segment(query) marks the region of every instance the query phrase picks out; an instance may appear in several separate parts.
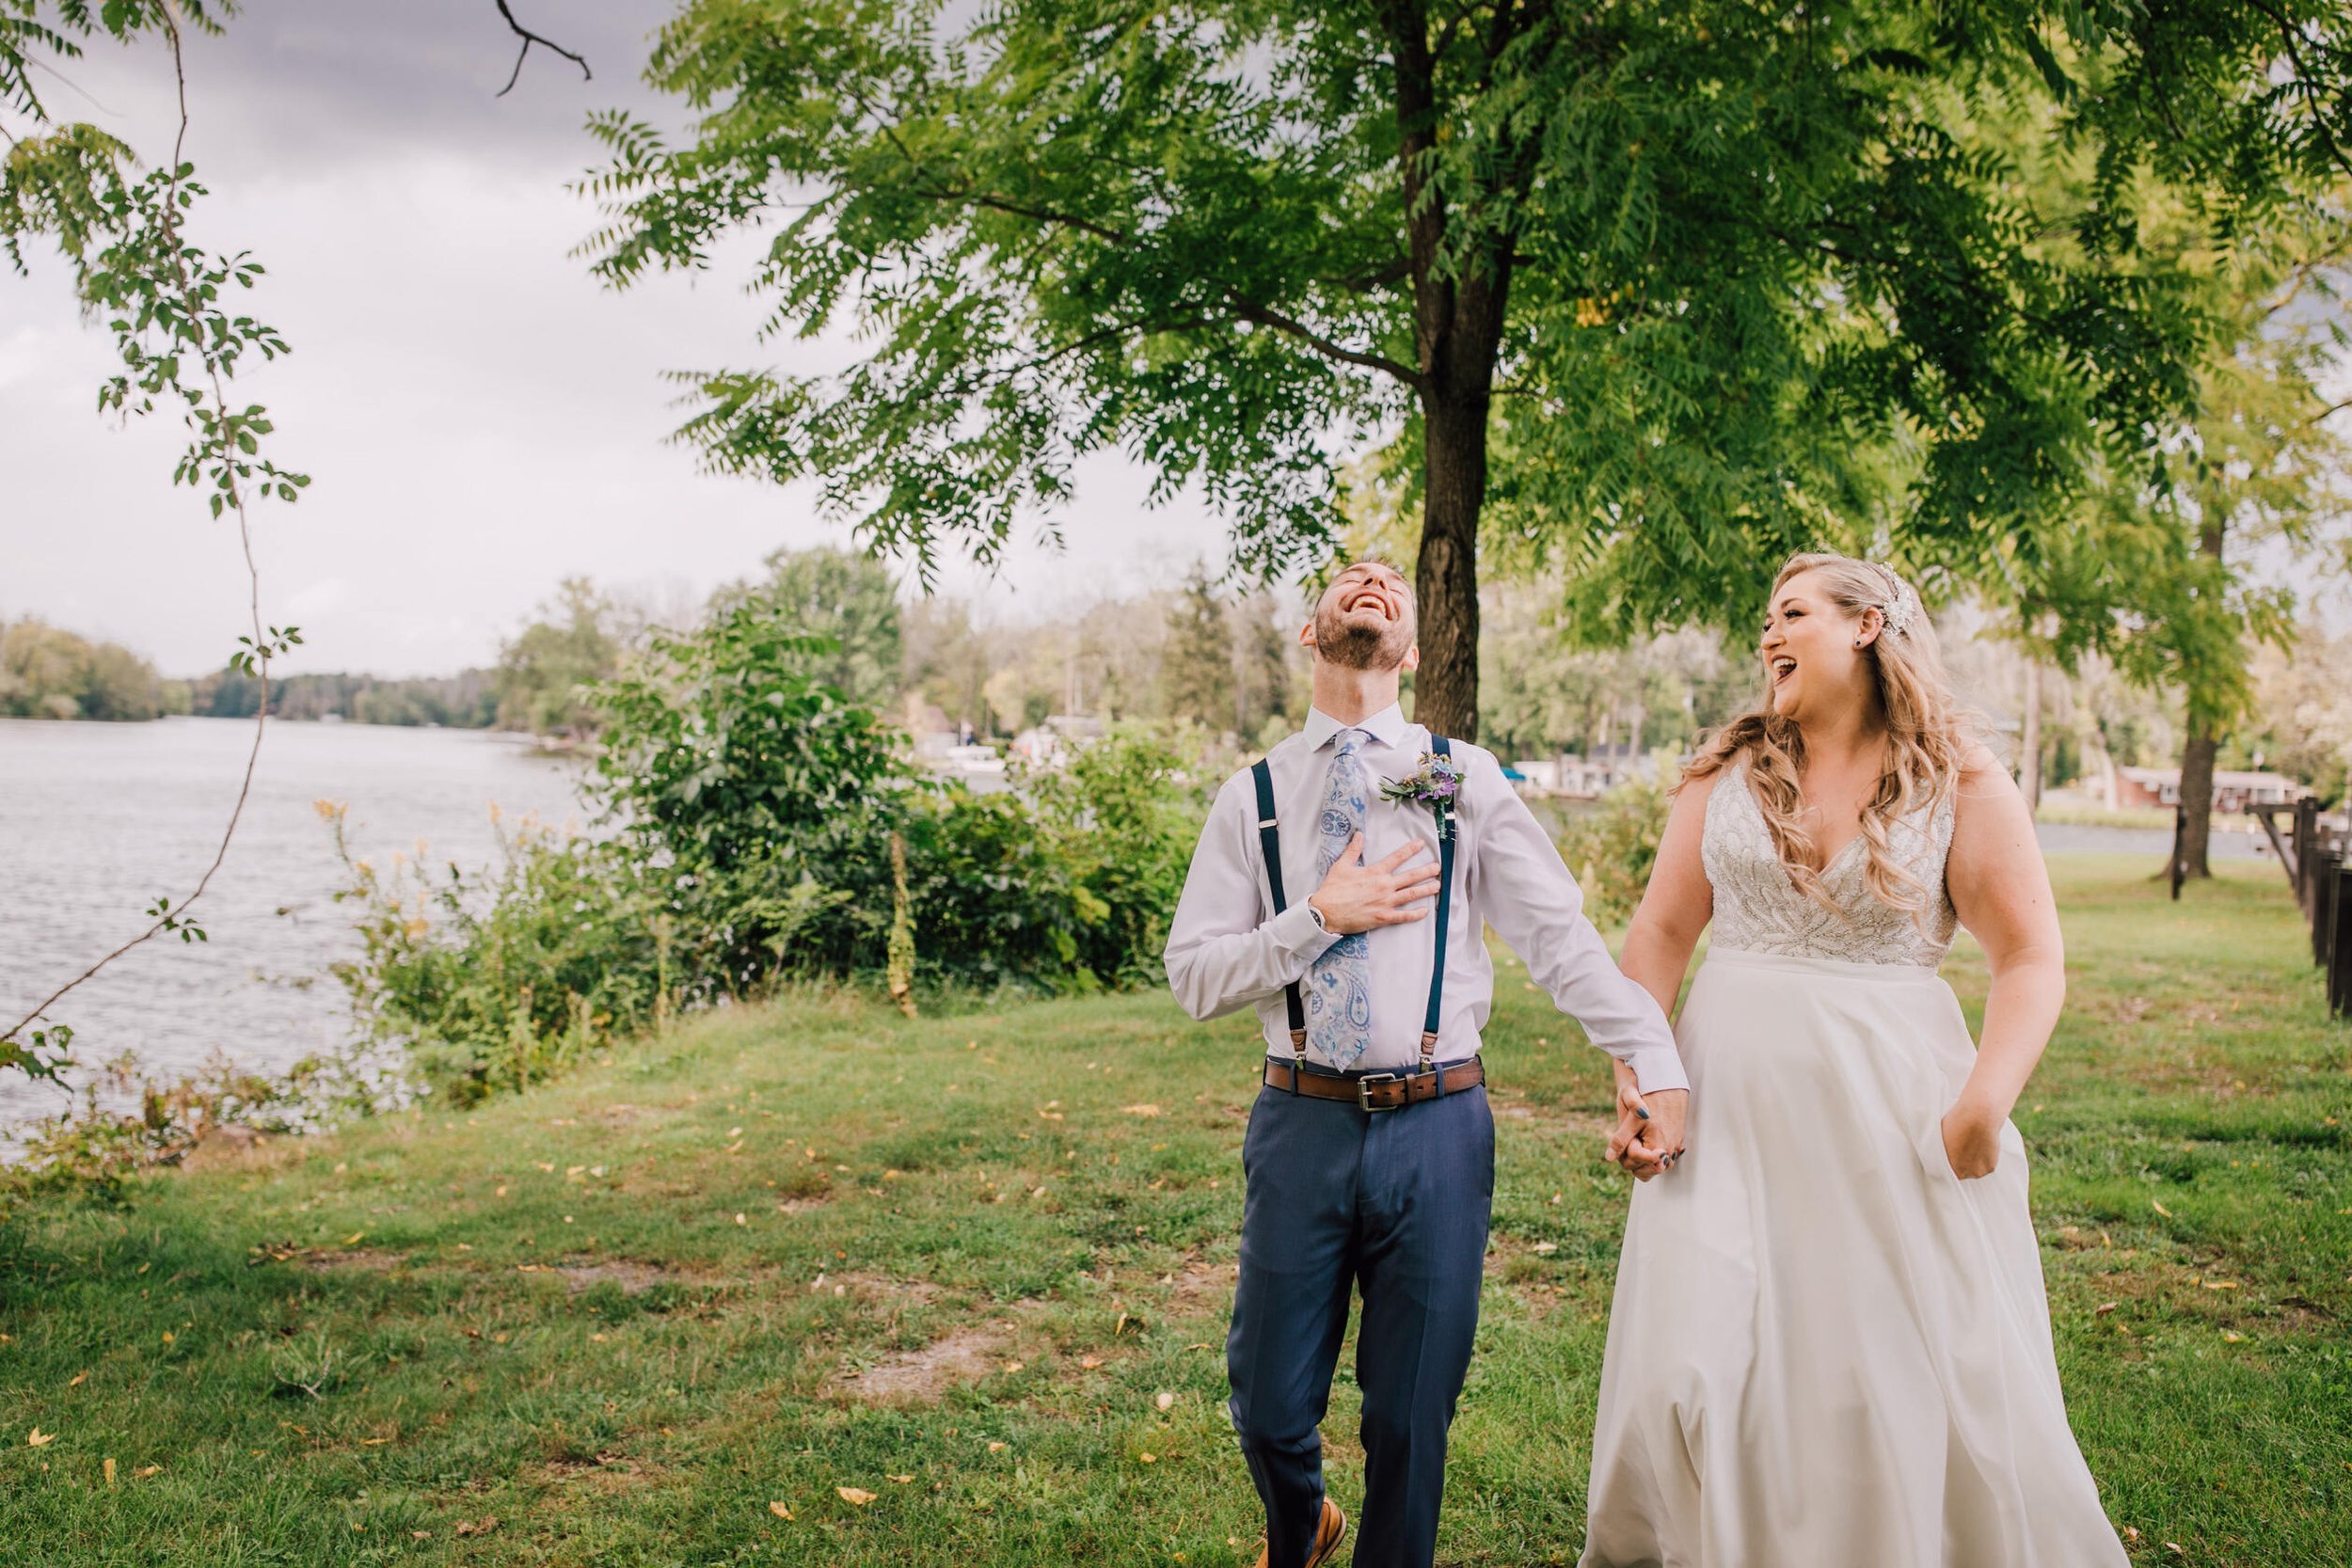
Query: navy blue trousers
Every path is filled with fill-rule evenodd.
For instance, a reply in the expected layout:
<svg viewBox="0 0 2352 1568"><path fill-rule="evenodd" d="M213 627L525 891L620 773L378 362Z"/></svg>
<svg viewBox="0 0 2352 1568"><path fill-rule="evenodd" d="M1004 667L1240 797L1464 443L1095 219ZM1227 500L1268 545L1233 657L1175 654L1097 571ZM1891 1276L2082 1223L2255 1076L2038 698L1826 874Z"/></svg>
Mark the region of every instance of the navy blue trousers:
<svg viewBox="0 0 2352 1568"><path fill-rule="evenodd" d="M1449 1428L1473 1347L1493 1189L1494 1127L1483 1086L1384 1113L1262 1087L1244 1141L1246 1196L1237 1291L1228 1349L1232 1420L1266 1513L1270 1568L1302 1568L1312 1546L1324 1495L1319 1432L1356 1288L1364 1298L1357 1357L1366 1493L1353 1526L1358 1568L1429 1568L1435 1550Z"/></svg>

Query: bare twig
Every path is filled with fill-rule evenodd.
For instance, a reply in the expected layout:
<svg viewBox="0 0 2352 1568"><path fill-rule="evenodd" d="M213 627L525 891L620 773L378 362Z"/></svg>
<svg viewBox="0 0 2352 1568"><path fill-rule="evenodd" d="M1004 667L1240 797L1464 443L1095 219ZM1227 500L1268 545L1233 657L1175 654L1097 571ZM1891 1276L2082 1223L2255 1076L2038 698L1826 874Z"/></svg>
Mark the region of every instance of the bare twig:
<svg viewBox="0 0 2352 1568"><path fill-rule="evenodd" d="M519 79L519 72L532 46L536 42L581 66L584 80L593 80L593 72L584 57L522 26L512 12L507 0L494 0L497 9L515 34L523 40L508 82L495 96L505 96Z"/></svg>

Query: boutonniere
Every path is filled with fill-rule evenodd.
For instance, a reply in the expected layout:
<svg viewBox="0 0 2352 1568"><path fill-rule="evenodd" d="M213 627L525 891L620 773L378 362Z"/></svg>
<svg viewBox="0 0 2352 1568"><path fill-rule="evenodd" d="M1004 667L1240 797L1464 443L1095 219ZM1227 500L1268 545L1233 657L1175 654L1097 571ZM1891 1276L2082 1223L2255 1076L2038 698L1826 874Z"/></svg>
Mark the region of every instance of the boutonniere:
<svg viewBox="0 0 2352 1568"><path fill-rule="evenodd" d="M1462 772L1459 763L1452 757L1424 752L1415 771L1401 779L1383 779L1378 791L1383 800L1423 804L1432 810L1439 838L1450 837L1453 831L1453 813L1459 791Z"/></svg>

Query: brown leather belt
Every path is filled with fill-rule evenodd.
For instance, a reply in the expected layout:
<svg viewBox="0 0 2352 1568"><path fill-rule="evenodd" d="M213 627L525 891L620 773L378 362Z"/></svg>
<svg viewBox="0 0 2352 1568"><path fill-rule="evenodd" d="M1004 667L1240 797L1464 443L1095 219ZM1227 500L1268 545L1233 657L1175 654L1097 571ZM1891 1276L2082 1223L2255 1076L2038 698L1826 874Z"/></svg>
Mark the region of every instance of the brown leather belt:
<svg viewBox="0 0 2352 1568"><path fill-rule="evenodd" d="M1483 1061L1477 1057L1438 1069L1403 1073L1381 1072L1344 1077L1303 1072L1288 1063L1268 1057L1262 1079L1266 1086L1281 1092L1353 1103L1366 1112L1392 1110L1477 1086L1485 1083Z"/></svg>

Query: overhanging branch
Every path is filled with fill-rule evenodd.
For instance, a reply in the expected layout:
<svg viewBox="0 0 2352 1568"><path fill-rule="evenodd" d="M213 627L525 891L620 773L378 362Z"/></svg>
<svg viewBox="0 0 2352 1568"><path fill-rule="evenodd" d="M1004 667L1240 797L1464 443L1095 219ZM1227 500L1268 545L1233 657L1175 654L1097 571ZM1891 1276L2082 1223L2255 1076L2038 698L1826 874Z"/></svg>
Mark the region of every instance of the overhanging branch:
<svg viewBox="0 0 2352 1568"><path fill-rule="evenodd" d="M495 96L505 96L519 79L519 72L532 46L536 43L580 65L584 80L593 80L593 73L586 60L580 55L521 25L512 11L507 0L494 0L496 8L512 31L523 40L508 82Z"/></svg>

